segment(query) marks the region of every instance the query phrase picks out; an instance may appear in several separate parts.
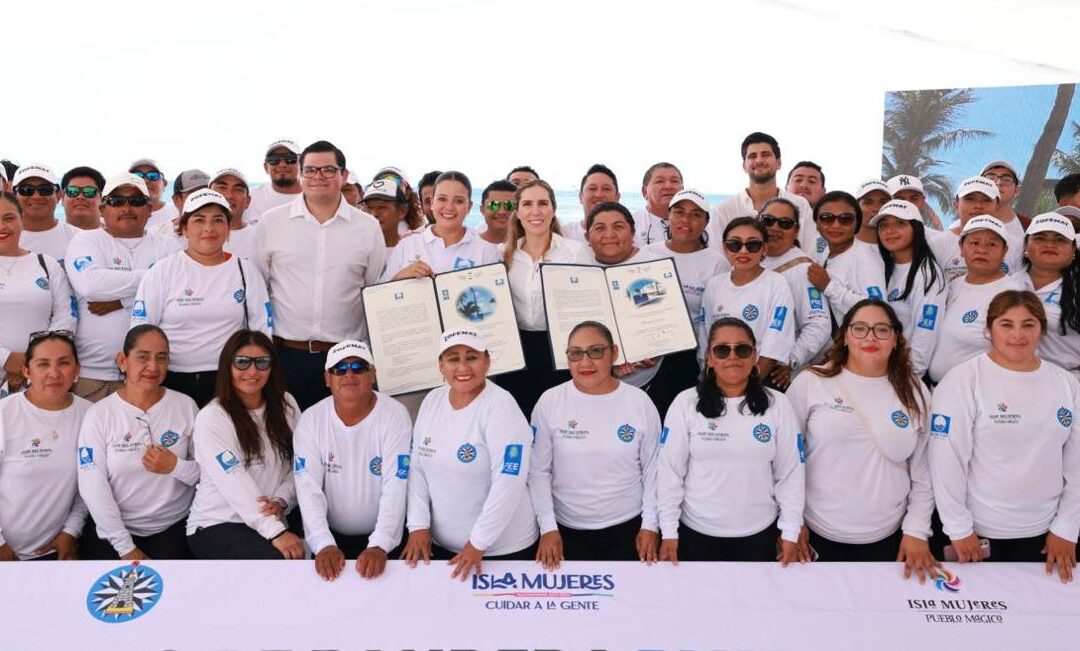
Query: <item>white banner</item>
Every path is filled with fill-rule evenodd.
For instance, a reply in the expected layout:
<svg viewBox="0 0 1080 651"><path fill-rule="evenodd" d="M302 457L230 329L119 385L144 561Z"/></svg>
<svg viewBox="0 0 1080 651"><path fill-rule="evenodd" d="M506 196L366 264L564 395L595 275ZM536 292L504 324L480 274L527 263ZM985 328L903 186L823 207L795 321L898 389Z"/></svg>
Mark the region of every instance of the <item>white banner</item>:
<svg viewBox="0 0 1080 651"><path fill-rule="evenodd" d="M1080 628L1080 586L1045 576L1042 564L949 565L949 573L923 585L902 579L899 564L819 564L782 568L775 564L689 563L648 567L634 563L565 563L560 572L546 573L531 562L485 562L483 574L463 582L451 580L445 562L414 569L393 561L379 580L363 581L350 566L339 580L328 583L317 577L312 561L192 562L151 561L135 566L106 562L17 562L0 564L0 649L204 650L209 649L896 649L1074 649Z"/></svg>

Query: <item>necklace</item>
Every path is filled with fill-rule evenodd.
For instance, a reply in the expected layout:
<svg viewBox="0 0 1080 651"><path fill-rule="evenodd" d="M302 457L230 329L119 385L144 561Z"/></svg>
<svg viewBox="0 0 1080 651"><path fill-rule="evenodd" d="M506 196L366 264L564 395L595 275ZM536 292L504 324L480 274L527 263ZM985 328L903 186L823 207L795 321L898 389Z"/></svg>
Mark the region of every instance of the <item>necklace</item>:
<svg viewBox="0 0 1080 651"><path fill-rule="evenodd" d="M37 410L35 413L39 420L43 421L49 430L49 435L52 440L58 440L60 436L60 432L69 414L67 406L60 410L59 416L50 418L45 416L42 412L51 411L35 406Z"/></svg>
<svg viewBox="0 0 1080 651"><path fill-rule="evenodd" d="M12 263L3 269L5 277L10 277L12 274L19 261L21 256L13 256L13 260Z"/></svg>

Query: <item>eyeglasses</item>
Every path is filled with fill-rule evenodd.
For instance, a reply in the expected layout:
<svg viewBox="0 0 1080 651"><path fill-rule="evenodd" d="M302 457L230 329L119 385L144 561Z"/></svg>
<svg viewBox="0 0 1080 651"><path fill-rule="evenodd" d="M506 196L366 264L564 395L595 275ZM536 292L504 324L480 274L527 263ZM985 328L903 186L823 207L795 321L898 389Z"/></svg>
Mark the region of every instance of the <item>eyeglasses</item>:
<svg viewBox="0 0 1080 651"><path fill-rule="evenodd" d="M728 359L733 351L735 356L740 359L748 359L754 353L754 347L749 344L737 344L733 346L728 344L718 344L711 348L712 356L718 359Z"/></svg>
<svg viewBox="0 0 1080 651"><path fill-rule="evenodd" d="M66 329L58 329L56 330L46 330L31 332L29 335L29 343L32 344L37 341L51 336L58 337L74 344L74 332Z"/></svg>
<svg viewBox="0 0 1080 651"><path fill-rule="evenodd" d="M350 371L357 375L365 373L370 370L371 366L367 361L359 360L349 362L340 362L327 370L331 375L341 376L345 375Z"/></svg>
<svg viewBox="0 0 1080 651"><path fill-rule="evenodd" d="M777 224L781 230L790 230L796 226L795 220L790 218L781 218L766 214L760 217L759 220L767 229Z"/></svg>
<svg viewBox="0 0 1080 651"><path fill-rule="evenodd" d="M97 196L99 191L97 187L93 186L67 186L64 191L69 198L75 198L81 195L86 198L93 198Z"/></svg>
<svg viewBox="0 0 1080 651"><path fill-rule="evenodd" d="M609 346L595 345L585 349L581 348L567 348L566 354L569 361L581 361L586 355L591 359L597 360L603 358L606 352L613 347Z"/></svg>
<svg viewBox="0 0 1080 651"><path fill-rule="evenodd" d="M289 154L291 155L279 156L268 156L264 159L266 164L272 166L277 166L283 162L287 165L293 165L298 163L299 159L297 155Z"/></svg>
<svg viewBox="0 0 1080 651"><path fill-rule="evenodd" d="M848 329L852 336L856 339L865 339L869 333L873 332L874 338L878 340L884 340L893 337L894 330L891 325L883 323L878 323L871 325L861 322L851 323Z"/></svg>
<svg viewBox="0 0 1080 651"><path fill-rule="evenodd" d="M149 199L144 196L135 196L111 195L103 198L103 202L106 206L115 207L120 207L126 205L133 207L141 207L145 206L149 203Z"/></svg>
<svg viewBox="0 0 1080 651"><path fill-rule="evenodd" d="M725 248L732 253L737 253L744 248L751 253L758 253L763 247L765 243L761 240L752 240L744 241L732 239L724 241Z"/></svg>
<svg viewBox="0 0 1080 651"><path fill-rule="evenodd" d="M150 171L146 172L132 172L136 176L142 178L148 181L155 182L162 179L163 177L162 173L158 171Z"/></svg>
<svg viewBox="0 0 1080 651"><path fill-rule="evenodd" d="M826 225L830 225L837 221L842 225L847 226L855 223L856 219L855 215L851 213L843 213L839 215L835 215L831 213L820 213L815 219L815 221Z"/></svg>
<svg viewBox="0 0 1080 651"><path fill-rule="evenodd" d="M998 185L1005 186L1010 186L1016 184L1016 179L1010 174L1004 174L1000 175L992 174L985 174L982 176Z"/></svg>
<svg viewBox="0 0 1080 651"><path fill-rule="evenodd" d="M518 204L511 200L499 201L489 200L486 205L489 212L497 212L501 207L508 211L512 211L515 210Z"/></svg>
<svg viewBox="0 0 1080 651"><path fill-rule="evenodd" d="M341 168L334 166L325 166L321 167L309 166L305 166L301 168L301 174L306 178L314 178L317 174L323 178L331 178L338 174Z"/></svg>
<svg viewBox="0 0 1080 651"><path fill-rule="evenodd" d="M247 370L254 364L256 369L260 371L266 371L270 369L272 361L270 356L249 357L249 356L238 355L233 358L232 363L233 367L241 371Z"/></svg>
<svg viewBox="0 0 1080 651"><path fill-rule="evenodd" d="M35 185L21 185L14 189L20 195L26 197L32 196L35 192L41 196L48 196L56 192L57 186L53 184Z"/></svg>

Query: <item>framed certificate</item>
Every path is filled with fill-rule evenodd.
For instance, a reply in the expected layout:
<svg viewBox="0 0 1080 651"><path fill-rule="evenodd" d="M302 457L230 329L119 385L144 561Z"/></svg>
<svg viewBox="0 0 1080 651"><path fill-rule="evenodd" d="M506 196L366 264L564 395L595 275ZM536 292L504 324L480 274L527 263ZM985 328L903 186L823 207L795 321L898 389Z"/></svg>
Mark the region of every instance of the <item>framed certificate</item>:
<svg viewBox="0 0 1080 651"><path fill-rule="evenodd" d="M523 353L505 267L501 262L482 266L448 272L429 277L398 280L365 287L362 292L371 348L374 357L380 391L395 395L433 388L443 383L437 360L440 335L445 329L460 327L473 329L486 336L492 361L489 376L519 370L525 366Z"/></svg>
<svg viewBox="0 0 1080 651"><path fill-rule="evenodd" d="M557 369L567 369L567 362L564 354L571 329L583 321L595 320L609 327L619 347L620 354L615 363L635 362L697 347L694 329L691 322L675 264L671 257L657 260L606 267L559 264L542 264L540 268L545 309L554 364Z"/></svg>

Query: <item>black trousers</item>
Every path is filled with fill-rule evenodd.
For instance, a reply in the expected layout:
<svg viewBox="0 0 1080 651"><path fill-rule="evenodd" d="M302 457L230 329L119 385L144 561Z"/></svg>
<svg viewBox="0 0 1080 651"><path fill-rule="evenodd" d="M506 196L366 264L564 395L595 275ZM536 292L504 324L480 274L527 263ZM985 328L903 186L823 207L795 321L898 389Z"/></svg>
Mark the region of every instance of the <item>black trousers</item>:
<svg viewBox="0 0 1080 651"><path fill-rule="evenodd" d="M898 530L885 538L875 542L864 544L855 544L843 543L829 540L817 534L811 529L809 533L809 543L819 555L818 561L829 562L895 562L898 555L900 542L902 537L902 531Z"/></svg>
<svg viewBox="0 0 1080 651"><path fill-rule="evenodd" d="M664 357L662 365L648 387L647 393L653 401L656 406L662 421L666 416L667 411L676 396L684 390L696 385L700 372L696 357L696 351L690 350L671 354Z"/></svg>
<svg viewBox="0 0 1080 651"><path fill-rule="evenodd" d="M324 368L327 352L311 353L286 347L278 344L276 350L284 371L287 390L291 393L302 411L330 395L329 390L324 381Z"/></svg>
<svg viewBox="0 0 1080 651"><path fill-rule="evenodd" d="M161 385L165 387L180 392L192 398L200 409L210 402L215 394L217 370L190 373L169 371Z"/></svg>
<svg viewBox="0 0 1080 651"><path fill-rule="evenodd" d="M530 546L518 551L507 554L495 556L483 555L484 560L498 561L503 560L528 561L535 560L537 551L538 541L534 541ZM432 542L432 560L449 560L458 554L446 549Z"/></svg>
<svg viewBox="0 0 1080 651"><path fill-rule="evenodd" d="M331 530L331 534L335 541L336 546L341 549L347 559L357 558L369 545L369 535L354 535L342 534ZM393 559L397 558L401 552L404 540L402 538L393 549L386 550L389 559ZM315 554L320 550L313 550Z"/></svg>
<svg viewBox="0 0 1080 651"><path fill-rule="evenodd" d="M185 531L186 521L181 519L161 532L147 536L131 536L135 546L152 559L165 560L188 560L193 558L187 542ZM79 558L86 560L120 560L119 555L112 545L98 536L93 520L88 516L79 545Z"/></svg>
<svg viewBox="0 0 1080 651"><path fill-rule="evenodd" d="M1046 533L1034 537L1014 539L990 539L990 556L985 560L993 562L1045 562L1046 556L1042 553L1046 539Z"/></svg>
<svg viewBox="0 0 1080 651"><path fill-rule="evenodd" d="M547 331L531 331L519 330L522 344L526 368L515 372L503 374L492 378L495 383L509 392L514 398L527 420L531 419L532 410L545 390L572 379L568 371L555 370Z"/></svg>
<svg viewBox="0 0 1080 651"><path fill-rule="evenodd" d="M601 529L591 530L575 529L559 524L558 529L562 539L565 559L569 561L587 560L604 561L639 561L636 545L636 537L641 528L641 517L637 516L628 521Z"/></svg>
<svg viewBox="0 0 1080 651"><path fill-rule="evenodd" d="M188 543L194 558L201 560L280 560L284 557L270 542L245 524L239 523L223 523L206 527L201 527L193 534L187 537Z"/></svg>
<svg viewBox="0 0 1080 651"><path fill-rule="evenodd" d="M770 562L775 561L777 553L776 545L779 533L774 523L760 532L744 537L715 537L696 531L680 521L678 545L678 557L680 561Z"/></svg>

